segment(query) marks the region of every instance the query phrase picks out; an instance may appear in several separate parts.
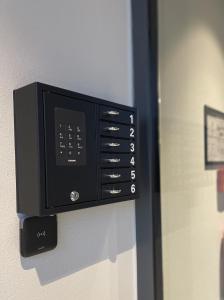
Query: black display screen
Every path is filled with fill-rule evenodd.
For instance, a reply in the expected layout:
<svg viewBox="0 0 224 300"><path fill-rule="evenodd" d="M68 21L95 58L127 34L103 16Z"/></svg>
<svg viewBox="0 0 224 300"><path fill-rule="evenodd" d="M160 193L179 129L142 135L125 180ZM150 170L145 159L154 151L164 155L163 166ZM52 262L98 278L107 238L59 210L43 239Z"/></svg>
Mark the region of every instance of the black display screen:
<svg viewBox="0 0 224 300"><path fill-rule="evenodd" d="M56 159L56 165L61 166L81 166L86 164L86 120L85 113L80 111L76 111L72 110L59 108L57 107L55 110L55 135Z"/></svg>

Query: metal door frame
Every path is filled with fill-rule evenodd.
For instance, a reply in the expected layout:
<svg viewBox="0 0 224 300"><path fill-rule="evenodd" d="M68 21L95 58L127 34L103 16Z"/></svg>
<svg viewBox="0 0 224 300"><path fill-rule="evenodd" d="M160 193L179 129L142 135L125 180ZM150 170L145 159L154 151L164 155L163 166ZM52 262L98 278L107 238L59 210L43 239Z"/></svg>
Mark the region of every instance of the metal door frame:
<svg viewBox="0 0 224 300"><path fill-rule="evenodd" d="M134 97L139 119L139 153L139 186L140 196L136 203L136 229L137 251L137 274L138 300L163 300L162 255L161 224L160 182L159 145L159 119L158 86L158 13L157 0L132 0L132 28L133 50L134 78Z"/></svg>

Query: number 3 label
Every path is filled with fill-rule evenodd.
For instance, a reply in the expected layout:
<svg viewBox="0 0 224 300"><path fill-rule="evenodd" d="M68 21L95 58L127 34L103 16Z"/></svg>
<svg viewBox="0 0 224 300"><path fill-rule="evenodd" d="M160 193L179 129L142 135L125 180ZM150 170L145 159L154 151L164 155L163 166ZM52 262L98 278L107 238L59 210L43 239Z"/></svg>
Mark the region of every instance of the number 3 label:
<svg viewBox="0 0 224 300"><path fill-rule="evenodd" d="M130 151L133 152L135 151L135 147L134 143L130 143Z"/></svg>

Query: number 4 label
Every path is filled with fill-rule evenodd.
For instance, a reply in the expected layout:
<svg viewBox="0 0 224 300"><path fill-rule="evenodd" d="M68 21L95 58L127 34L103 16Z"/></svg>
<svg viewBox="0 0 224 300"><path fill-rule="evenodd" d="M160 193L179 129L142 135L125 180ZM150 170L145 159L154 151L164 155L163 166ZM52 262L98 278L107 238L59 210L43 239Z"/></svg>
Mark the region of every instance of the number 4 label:
<svg viewBox="0 0 224 300"><path fill-rule="evenodd" d="M130 165L131 163L134 167L135 163L135 159L134 156L132 156L130 161Z"/></svg>

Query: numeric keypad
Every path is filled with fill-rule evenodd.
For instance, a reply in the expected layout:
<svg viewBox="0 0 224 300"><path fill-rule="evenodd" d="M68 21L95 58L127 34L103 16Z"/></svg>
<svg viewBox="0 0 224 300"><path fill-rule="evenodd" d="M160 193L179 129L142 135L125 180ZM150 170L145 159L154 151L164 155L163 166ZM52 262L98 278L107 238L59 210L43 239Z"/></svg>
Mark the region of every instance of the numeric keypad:
<svg viewBox="0 0 224 300"><path fill-rule="evenodd" d="M72 111L58 108L55 112L55 125L56 147L56 164L60 166L67 165L73 166L76 165L80 165L85 164L86 150L86 138L85 117L84 113L80 112Z"/></svg>

